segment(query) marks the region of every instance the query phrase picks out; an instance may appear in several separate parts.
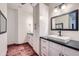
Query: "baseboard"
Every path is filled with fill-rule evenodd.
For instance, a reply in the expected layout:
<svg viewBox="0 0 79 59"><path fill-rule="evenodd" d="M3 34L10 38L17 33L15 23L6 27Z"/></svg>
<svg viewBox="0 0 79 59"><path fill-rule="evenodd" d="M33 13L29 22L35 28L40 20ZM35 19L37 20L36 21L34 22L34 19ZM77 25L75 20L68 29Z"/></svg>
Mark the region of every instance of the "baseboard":
<svg viewBox="0 0 79 59"><path fill-rule="evenodd" d="M15 43L9 44L6 46L18 45L29 43L27 42L25 43Z"/></svg>

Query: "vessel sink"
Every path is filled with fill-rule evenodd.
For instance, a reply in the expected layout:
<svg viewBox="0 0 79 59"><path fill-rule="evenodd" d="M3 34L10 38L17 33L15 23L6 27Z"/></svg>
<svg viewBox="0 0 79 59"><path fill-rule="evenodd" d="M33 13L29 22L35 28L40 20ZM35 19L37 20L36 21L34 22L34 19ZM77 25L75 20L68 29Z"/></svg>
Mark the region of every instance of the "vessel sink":
<svg viewBox="0 0 79 59"><path fill-rule="evenodd" d="M72 39L69 37L64 36L52 35L51 35L46 36L52 40L55 40L63 43L67 43Z"/></svg>

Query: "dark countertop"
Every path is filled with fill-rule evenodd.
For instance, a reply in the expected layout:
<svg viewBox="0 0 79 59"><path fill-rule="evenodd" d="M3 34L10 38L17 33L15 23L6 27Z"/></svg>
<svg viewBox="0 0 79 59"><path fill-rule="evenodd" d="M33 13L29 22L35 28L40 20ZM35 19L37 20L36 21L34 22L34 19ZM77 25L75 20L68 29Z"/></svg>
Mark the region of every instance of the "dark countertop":
<svg viewBox="0 0 79 59"><path fill-rule="evenodd" d="M79 51L79 41L71 40L67 43L63 43L56 40L54 40L48 37L39 37L49 41L62 45L76 50Z"/></svg>

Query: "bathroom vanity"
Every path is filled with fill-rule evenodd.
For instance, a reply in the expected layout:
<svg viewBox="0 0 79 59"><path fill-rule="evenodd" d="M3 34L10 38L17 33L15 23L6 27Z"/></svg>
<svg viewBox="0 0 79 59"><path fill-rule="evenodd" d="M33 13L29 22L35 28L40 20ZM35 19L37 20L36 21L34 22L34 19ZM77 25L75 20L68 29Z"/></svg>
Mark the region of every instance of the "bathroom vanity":
<svg viewBox="0 0 79 59"><path fill-rule="evenodd" d="M51 35L40 37L41 42L40 40L41 44L40 45L41 48L40 49L40 55L45 56L79 56L79 41L74 40L73 41L71 37L65 37L69 35L63 36L64 35L60 32L63 31L78 31L79 27L78 29L79 22L78 24L78 12L79 14L78 10L79 9L63 14L51 17L50 21L51 19L50 26L51 24L50 30L53 31L60 31L58 32L59 34L60 35L56 35L53 33L55 35Z"/></svg>
<svg viewBox="0 0 79 59"><path fill-rule="evenodd" d="M42 56L79 56L79 41L69 40L71 38L65 37L66 40L65 41L63 37L61 37L61 38L63 38L63 39L60 39L60 37L59 38L58 37L56 38L55 35L52 35L52 38L48 36L45 36L45 37L40 37L41 40L41 45L40 46L41 46L41 49L40 52L42 53L40 55L42 55ZM60 40L62 40L60 41ZM67 40L68 39L68 40Z"/></svg>

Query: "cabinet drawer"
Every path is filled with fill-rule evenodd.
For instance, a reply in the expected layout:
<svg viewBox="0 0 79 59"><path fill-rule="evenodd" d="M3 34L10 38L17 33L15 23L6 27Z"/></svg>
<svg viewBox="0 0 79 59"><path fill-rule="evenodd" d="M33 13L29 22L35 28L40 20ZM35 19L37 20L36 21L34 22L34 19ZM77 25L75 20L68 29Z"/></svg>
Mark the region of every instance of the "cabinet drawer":
<svg viewBox="0 0 79 59"><path fill-rule="evenodd" d="M48 42L50 42L44 39L41 39L41 55L44 56L48 55Z"/></svg>
<svg viewBox="0 0 79 59"><path fill-rule="evenodd" d="M50 48L53 48L58 50L61 51L63 46L59 44L52 42L50 42Z"/></svg>
<svg viewBox="0 0 79 59"><path fill-rule="evenodd" d="M48 56L48 51L46 50L41 50L41 56L42 54L42 53Z"/></svg>
<svg viewBox="0 0 79 59"><path fill-rule="evenodd" d="M58 51L58 50L53 48L49 48L49 50L48 55L51 56L59 56L60 51Z"/></svg>
<svg viewBox="0 0 79 59"><path fill-rule="evenodd" d="M43 45L42 43L41 45L41 49L45 49L48 50L48 43Z"/></svg>
<svg viewBox="0 0 79 59"><path fill-rule="evenodd" d="M41 53L42 56L48 56L44 53Z"/></svg>
<svg viewBox="0 0 79 59"><path fill-rule="evenodd" d="M48 41L43 39L41 39L41 46L48 46Z"/></svg>
<svg viewBox="0 0 79 59"><path fill-rule="evenodd" d="M41 46L41 50L48 50L48 48L44 46Z"/></svg>
<svg viewBox="0 0 79 59"><path fill-rule="evenodd" d="M63 50L62 51L64 55L71 56L79 56L79 51L77 51L73 49L67 47L63 47Z"/></svg>

